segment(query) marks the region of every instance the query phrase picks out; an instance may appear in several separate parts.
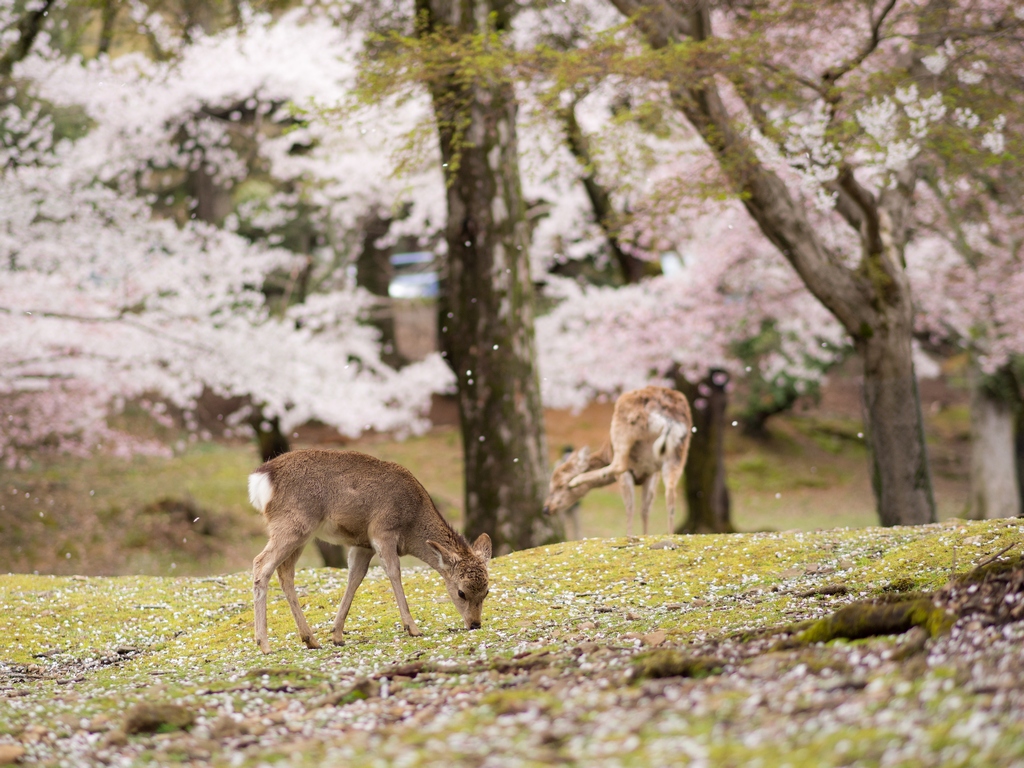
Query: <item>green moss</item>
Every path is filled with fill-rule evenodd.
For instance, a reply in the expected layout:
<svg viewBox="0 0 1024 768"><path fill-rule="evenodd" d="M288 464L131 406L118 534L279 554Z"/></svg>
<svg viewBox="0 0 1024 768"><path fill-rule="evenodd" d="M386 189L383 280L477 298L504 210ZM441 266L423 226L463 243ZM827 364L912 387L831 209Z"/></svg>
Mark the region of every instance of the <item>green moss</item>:
<svg viewBox="0 0 1024 768"><path fill-rule="evenodd" d="M518 690L504 690L491 692L482 697L481 704L487 707L497 716L534 711L545 713L557 713L560 708L560 701L554 696L531 689L522 689Z"/></svg>
<svg viewBox="0 0 1024 768"><path fill-rule="evenodd" d="M796 641L804 643L827 642L838 638L857 639L879 635L899 634L915 626L925 629L934 638L948 630L955 620L941 608L935 605L930 595L915 596L895 601L865 601L846 606L827 617L815 622L797 636Z"/></svg>
<svg viewBox="0 0 1024 768"><path fill-rule="evenodd" d="M966 575L1009 544L1024 541L1020 521L953 522L929 527L722 535L592 539L519 552L494 559L482 630L466 632L436 573L424 567L405 567L402 575L411 610L425 636L411 639L402 631L389 582L373 567L355 598L344 648L329 645L330 628L345 585L345 573L321 568L300 570L296 578L301 604L324 648L310 651L299 641L291 615L275 581L269 596L270 657L261 655L252 640L251 575L241 571L210 579L151 577L88 578L17 575L0 576L0 658L21 677L3 683L18 696L5 700L4 730L15 736L34 722L53 729L104 713L119 723L126 709L140 702L174 702L212 722L223 708L302 708L313 723L342 716L327 704L350 712L392 704L378 698L372 684L405 665L421 664L420 672L390 682L393 698L406 689L465 703L466 709L431 726L430 734L400 719L388 726L386 739L352 755L335 755L329 743L295 758L295 765L336 764L366 765L390 743L422 756L435 753L447 733L483 733L498 723L587 719L564 704L579 681L598 674L608 681L607 697L628 721L632 702L660 683L622 687L627 669L644 681L666 675L715 678L727 668L712 651L716 638L762 638L766 627L810 628L801 621L844 609L851 597L870 597L875 608L900 607L907 622L935 635L944 622L923 603L923 593L884 591L893 585L927 591L943 586L954 571ZM708 702L707 713L665 720L614 737L621 743L636 735L636 746L619 757L624 765L663 764L665 756L650 750L665 739L702 739L717 728L724 734L708 742L708 760L739 766L760 755L766 765L808 766L844 740L854 744L827 765L866 761L893 736L854 726L753 749L731 734L744 717L743 700L721 689ZM845 673L842 646L807 645L758 657L770 674L805 666L808 674ZM509 758L538 764L537 739L546 738L544 760L566 760L560 734L533 737L526 728L509 739ZM641 636L659 628L667 630L669 648L644 653ZM249 766L270 760L275 748L246 754ZM346 745L363 744L351 729L330 735ZM974 695L953 676L954 692L972 702ZM977 571L976 577L1006 566L1008 556ZM832 583L846 586L847 595L822 592ZM611 704L599 696L592 700L595 714ZM676 549L650 549L667 538ZM945 723L945 709L927 722ZM226 765L229 756L219 755L210 762ZM793 707L811 707L813 702L798 699ZM939 674L924 668L914 678Z"/></svg>
<svg viewBox="0 0 1024 768"><path fill-rule="evenodd" d="M132 707L126 715L124 722L124 731L129 734L148 733L168 733L189 728L195 723L195 716L193 712L180 705L168 703L155 704L151 703L140 703Z"/></svg>
<svg viewBox="0 0 1024 768"><path fill-rule="evenodd" d="M664 649L641 655L633 661L634 678L638 680L677 677L702 678L723 673L726 663L717 657L704 655L690 655L676 650Z"/></svg>

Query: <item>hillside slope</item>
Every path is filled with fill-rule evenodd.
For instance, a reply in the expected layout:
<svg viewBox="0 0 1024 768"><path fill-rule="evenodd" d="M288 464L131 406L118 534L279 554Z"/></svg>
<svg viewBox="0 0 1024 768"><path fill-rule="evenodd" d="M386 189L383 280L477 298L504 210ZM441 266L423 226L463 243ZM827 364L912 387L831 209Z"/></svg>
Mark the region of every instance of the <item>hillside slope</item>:
<svg viewBox="0 0 1024 768"><path fill-rule="evenodd" d="M407 568L403 583L424 637L404 636L386 577L375 567L356 596L343 648L329 645L329 630L343 589L345 572L305 569L296 578L306 613L325 648L312 651L302 647L276 581L270 593L271 654L263 657L252 642L251 578L244 572L209 578L0 576L0 759L74 765L133 764L257 765L283 760L292 765L763 765L1021 765L1024 758L1024 603L1019 556L1024 536L1022 520L951 521L929 526L707 536L592 539L521 552L494 560L482 630L464 632L437 573ZM918 622L941 633L932 639L921 626L902 634L808 644L805 623L867 598L887 599L941 589L956 573L987 574L997 581L966 584L926 601L949 609L949 621Z"/></svg>

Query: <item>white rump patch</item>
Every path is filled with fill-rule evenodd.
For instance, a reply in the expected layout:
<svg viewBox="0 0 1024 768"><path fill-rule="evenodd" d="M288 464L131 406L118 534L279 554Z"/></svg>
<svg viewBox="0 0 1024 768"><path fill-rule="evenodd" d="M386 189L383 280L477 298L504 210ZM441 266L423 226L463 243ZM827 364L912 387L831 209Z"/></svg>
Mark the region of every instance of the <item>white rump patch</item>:
<svg viewBox="0 0 1024 768"><path fill-rule="evenodd" d="M679 445L686 436L687 425L665 418L658 414L663 429L652 446L652 452L656 460L663 462L676 451Z"/></svg>
<svg viewBox="0 0 1024 768"><path fill-rule="evenodd" d="M260 513L264 512L272 497L273 493L273 489L268 473L256 472L249 475L248 480L248 489L250 502Z"/></svg>

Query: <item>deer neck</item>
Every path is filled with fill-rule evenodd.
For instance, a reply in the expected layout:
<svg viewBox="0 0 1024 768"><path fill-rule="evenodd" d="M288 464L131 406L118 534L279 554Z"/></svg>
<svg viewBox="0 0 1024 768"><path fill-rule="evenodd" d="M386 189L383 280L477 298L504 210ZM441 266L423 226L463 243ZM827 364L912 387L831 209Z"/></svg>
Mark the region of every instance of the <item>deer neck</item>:
<svg viewBox="0 0 1024 768"><path fill-rule="evenodd" d="M426 543L429 539L456 553L462 553L466 546L466 542L447 522L435 508L432 514L424 516L417 528L415 535L410 538L407 544L407 553L426 563L440 573L444 573L436 551Z"/></svg>
<svg viewBox="0 0 1024 768"><path fill-rule="evenodd" d="M613 457L613 452L610 442L605 442L599 451L591 455L588 465L588 471L603 468L611 464Z"/></svg>

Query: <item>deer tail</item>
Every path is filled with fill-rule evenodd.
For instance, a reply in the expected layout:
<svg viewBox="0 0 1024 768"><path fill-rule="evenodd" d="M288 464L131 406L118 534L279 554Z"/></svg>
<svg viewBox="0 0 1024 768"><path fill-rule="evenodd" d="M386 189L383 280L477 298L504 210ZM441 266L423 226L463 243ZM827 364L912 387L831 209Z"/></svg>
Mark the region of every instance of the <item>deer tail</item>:
<svg viewBox="0 0 1024 768"><path fill-rule="evenodd" d="M686 434L687 429L686 425L673 421L666 421L664 427L654 443L652 449L653 454L656 460L663 462L667 456L675 452L676 448L683 440Z"/></svg>
<svg viewBox="0 0 1024 768"><path fill-rule="evenodd" d="M273 495L273 488L269 474L265 472L256 471L248 476L248 491L250 503L263 514Z"/></svg>

